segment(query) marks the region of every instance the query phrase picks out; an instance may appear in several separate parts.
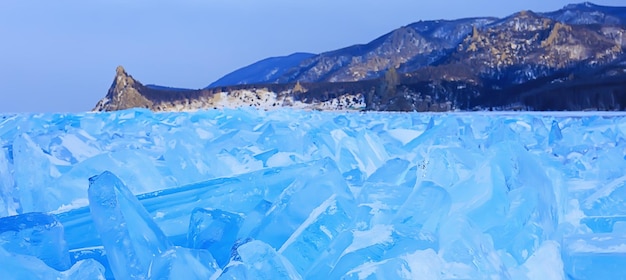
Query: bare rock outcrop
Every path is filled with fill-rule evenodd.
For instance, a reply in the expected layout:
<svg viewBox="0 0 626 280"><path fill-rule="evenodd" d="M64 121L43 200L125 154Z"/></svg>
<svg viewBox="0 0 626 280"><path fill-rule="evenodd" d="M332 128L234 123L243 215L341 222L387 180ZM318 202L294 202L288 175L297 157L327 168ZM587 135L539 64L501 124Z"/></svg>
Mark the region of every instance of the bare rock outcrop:
<svg viewBox="0 0 626 280"><path fill-rule="evenodd" d="M112 84L106 96L97 103L93 111L113 111L139 107L142 108L150 108L153 106L153 102L144 96L141 92L145 90L145 86L126 73L125 69L121 66L118 66L116 70L116 75Z"/></svg>

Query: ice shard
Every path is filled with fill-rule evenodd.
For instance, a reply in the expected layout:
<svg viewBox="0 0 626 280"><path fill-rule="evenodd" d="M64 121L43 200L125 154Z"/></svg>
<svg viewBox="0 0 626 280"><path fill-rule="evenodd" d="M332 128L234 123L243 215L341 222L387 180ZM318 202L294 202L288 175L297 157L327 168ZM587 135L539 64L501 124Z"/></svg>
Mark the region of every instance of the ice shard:
<svg viewBox="0 0 626 280"><path fill-rule="evenodd" d="M287 258L296 269L300 275L306 275L320 257L329 247L337 236L351 227L354 214L355 206L354 201L339 198L335 195L331 195L327 200L313 210L303 223L300 225L282 245L278 251L282 255Z"/></svg>
<svg viewBox="0 0 626 280"><path fill-rule="evenodd" d="M225 267L222 273L217 279L220 280L242 280L249 279L247 269L243 263L239 262L232 262L226 267Z"/></svg>
<svg viewBox="0 0 626 280"><path fill-rule="evenodd" d="M154 258L150 265L147 275L148 279L160 280L181 279L197 280L216 279L218 275L222 272L209 251L201 249L192 249L175 246L162 253L161 255Z"/></svg>
<svg viewBox="0 0 626 280"><path fill-rule="evenodd" d="M257 240L253 240L238 247L237 252L243 265L244 271L238 271L239 275L245 274L248 279L303 279L297 271L287 259L276 252L272 247L265 243ZM237 271L233 269L233 274Z"/></svg>
<svg viewBox="0 0 626 280"><path fill-rule="evenodd" d="M505 211L504 219L500 221L500 225L493 228L492 234L496 248L506 247L508 252L513 255L519 264L523 263L538 247L541 243L552 235L558 224L558 215L556 194L555 189L551 182L535 157L516 143L507 141L494 146L493 149L496 155L492 162L497 165L504 175L505 188L499 180L494 180L494 193L499 192L500 197L506 192L506 198L497 199L501 204L500 209ZM481 217L473 216L478 220L487 220L487 212ZM506 208L501 209L503 201Z"/></svg>
<svg viewBox="0 0 626 280"><path fill-rule="evenodd" d="M169 241L129 189L113 174L108 171L91 178L88 192L89 200L89 206L94 223L104 246L109 263L116 279L140 279L147 276L153 260L173 246Z"/></svg>
<svg viewBox="0 0 626 280"><path fill-rule="evenodd" d="M439 253L443 260L450 263L455 263L462 264L449 272L456 274L458 278L469 279L485 278L504 279L511 278L501 258L499 258L490 238L478 230L472 223L462 216L454 216L447 219L443 222L439 231L439 240L440 244Z"/></svg>
<svg viewBox="0 0 626 280"><path fill-rule="evenodd" d="M385 255L386 251L393 247L394 243L394 229L393 225L389 225L377 224L368 229L349 232L350 236L338 239L343 242L336 244L342 247L337 246L333 251L340 253L335 256L335 260L328 265L331 271L325 271L324 266L320 269L316 270L316 278L323 277L329 277L332 279L337 279L364 263L371 261L375 262L383 260Z"/></svg>
<svg viewBox="0 0 626 280"><path fill-rule="evenodd" d="M256 235L260 227L261 223L269 210L272 206L272 203L268 201L263 199L250 211L245 214L245 217L237 234L237 239L241 240Z"/></svg>
<svg viewBox="0 0 626 280"><path fill-rule="evenodd" d="M88 247L74 250L70 250L70 258L72 263L76 263L87 260L90 261L94 261L100 264L105 268L104 275L106 279L114 279L104 248L104 246L97 246L95 247Z"/></svg>
<svg viewBox="0 0 626 280"><path fill-rule="evenodd" d="M305 180L299 178L287 186L277 198L263 220L254 238L265 242L275 248L280 248L299 227L309 218L316 208L326 212L324 205L334 196L339 200L353 201L353 197L343 178L332 161L325 161L323 165L316 167L319 170L309 170L306 172L319 172L325 175ZM345 211L351 211L347 209Z"/></svg>
<svg viewBox="0 0 626 280"><path fill-rule="evenodd" d="M30 136L26 134L21 134L13 143L13 151L15 171L14 178L17 192L19 193L20 213L35 212L44 212L56 209L64 203L69 204L74 198L70 197L74 192L70 192L65 195L59 190L47 188L52 179L51 175L59 172L50 162L49 158L38 145L34 142ZM32 172L37 169L40 172Z"/></svg>
<svg viewBox="0 0 626 280"><path fill-rule="evenodd" d="M502 118L499 118L494 121L489 129L488 136L484 144L486 147L490 147L498 143L506 141L517 141L520 137L510 126L506 119Z"/></svg>
<svg viewBox="0 0 626 280"><path fill-rule="evenodd" d="M60 271L69 269L71 265L69 252L64 237L64 229L61 223L53 216L42 213L33 212L15 216L0 218L0 246L11 253L27 255L36 257L44 262L50 267Z"/></svg>
<svg viewBox="0 0 626 280"><path fill-rule="evenodd" d="M362 187L354 190L358 203L358 208L355 220L356 224L361 222L369 224L388 221L398 208L406 199L412 188L415 183L415 173L416 167L409 167L410 163L404 159L395 158L388 161L374 172L365 182Z"/></svg>
<svg viewBox="0 0 626 280"><path fill-rule="evenodd" d="M15 199L16 195L15 187L13 177L11 173L12 167L8 157L9 154L8 149L0 146L0 217L17 214L16 207ZM0 145L3 143L0 141Z"/></svg>
<svg viewBox="0 0 626 280"><path fill-rule="evenodd" d="M559 128L559 123L555 120L554 120L551 125L551 127L549 135L549 142L550 144L554 144L555 142L563 139L563 135L562 134L560 126Z"/></svg>
<svg viewBox="0 0 626 280"><path fill-rule="evenodd" d="M317 178L325 178L328 186L332 182L337 183L339 188L347 186L339 173L330 159L323 159L285 167L272 168L244 174L229 178L221 178L192 184L175 188L138 195L137 198L161 229L170 239L176 245L182 246L187 244L187 236L191 212L195 207L206 208L216 208L226 211L246 214L259 207L259 215L265 216L265 209L269 209L273 201L276 201L285 188L291 185L300 185L306 182L313 184ZM66 228L66 240L70 249L75 249L83 247L97 246L101 244L98 237L97 232L87 208L79 208L56 215ZM244 222L241 229L251 231L255 229L246 227L251 223Z"/></svg>
<svg viewBox="0 0 626 280"><path fill-rule="evenodd" d="M105 171L111 172L123 180L128 184L128 188L134 193L142 193L164 189L166 185L165 181L158 171L150 158L140 152L128 150L99 154L74 165L73 168L57 179L53 187L58 189L65 188L70 188L74 190L85 190L86 186L84 178L88 178L96 174L100 174Z"/></svg>
<svg viewBox="0 0 626 280"><path fill-rule="evenodd" d="M341 279L381 279L414 279L407 261L400 258L391 258L393 259L388 259L378 262L366 262L354 269L346 273Z"/></svg>
<svg viewBox="0 0 626 280"><path fill-rule="evenodd" d="M243 222L242 215L228 212L217 209L209 209L197 208L192 211L189 227L188 242L188 248L206 249L213 255L220 267L224 267L228 262L230 258L230 251L237 239L237 235Z"/></svg>
<svg viewBox="0 0 626 280"><path fill-rule="evenodd" d="M367 179L367 183L379 183L383 182L391 184L400 184L406 173L410 164L407 160L404 160L399 158L395 158L387 161L371 175Z"/></svg>
<svg viewBox="0 0 626 280"><path fill-rule="evenodd" d="M440 186L428 181L422 181L417 185L404 203L400 208L392 221L397 230L409 236L419 236L420 234L426 234L437 235L440 224L447 216L450 210L451 204L451 200L450 196L446 190Z"/></svg>
<svg viewBox="0 0 626 280"><path fill-rule="evenodd" d="M405 145L404 150L411 151L421 146L435 146L444 143L451 144L455 142L460 145L459 139L460 133L459 124L456 118L452 117L448 118L444 118L436 125L433 117L429 123L428 128L420 135L416 138Z"/></svg>
<svg viewBox="0 0 626 280"><path fill-rule="evenodd" d="M36 279L58 279L62 280L85 279L93 279L104 280L104 269L101 264L96 261L90 259L77 262L70 268L64 271L59 271L46 265L42 260L34 256L11 253L0 247L0 257L3 261L0 261L0 272L2 279L11 280Z"/></svg>
<svg viewBox="0 0 626 280"><path fill-rule="evenodd" d="M624 268L624 261L626 258L626 243L625 232L620 232L616 234L605 233L599 234L581 234L568 236L563 241L562 255L565 274L574 279L626 279L626 271Z"/></svg>
<svg viewBox="0 0 626 280"><path fill-rule="evenodd" d="M561 255L561 249L558 243L554 241L546 241L528 258L524 264L511 270L511 277L514 279L537 279L556 280L572 278L574 275L570 274L566 276ZM584 277L583 279L589 279L591 278ZM574 277L575 280L580 278Z"/></svg>

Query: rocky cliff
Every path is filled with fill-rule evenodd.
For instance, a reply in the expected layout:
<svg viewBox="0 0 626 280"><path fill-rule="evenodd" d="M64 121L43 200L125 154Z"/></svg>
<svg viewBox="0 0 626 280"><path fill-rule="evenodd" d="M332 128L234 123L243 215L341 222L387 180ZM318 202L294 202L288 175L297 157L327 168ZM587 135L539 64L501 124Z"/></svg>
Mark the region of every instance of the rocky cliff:
<svg viewBox="0 0 626 280"><path fill-rule="evenodd" d="M106 96L98 102L93 110L96 111L109 111L120 110L137 107L148 108L153 108L154 103L141 93L146 91L146 87L135 80L132 76L128 75L122 66L118 66L116 70L116 75L112 84Z"/></svg>

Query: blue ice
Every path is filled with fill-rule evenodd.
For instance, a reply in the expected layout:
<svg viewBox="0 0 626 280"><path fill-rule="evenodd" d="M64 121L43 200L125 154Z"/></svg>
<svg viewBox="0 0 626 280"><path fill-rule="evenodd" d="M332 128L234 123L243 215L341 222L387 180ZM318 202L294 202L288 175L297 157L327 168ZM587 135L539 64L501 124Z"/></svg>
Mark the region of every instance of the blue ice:
<svg viewBox="0 0 626 280"><path fill-rule="evenodd" d="M209 250L217 262L220 267L224 267L229 261L231 256L230 251L233 245L237 241L237 237L243 221L243 217L239 214L219 210L211 209L195 208L192 213L189 225L188 238L188 245L190 248L205 249Z"/></svg>
<svg viewBox="0 0 626 280"><path fill-rule="evenodd" d="M62 271L69 269L71 265L69 251L64 238L64 229L60 222L54 216L43 213L33 212L20 215L0 218L0 245L7 251L12 253L33 256L41 260L52 268Z"/></svg>
<svg viewBox="0 0 626 280"><path fill-rule="evenodd" d="M626 115L619 113L531 113L487 112L435 114L367 112L359 113L277 110L230 109L180 113L154 113L147 110L130 110L110 113L13 115L0 116L0 271L5 279L464 279L625 279L623 267L626 243Z"/></svg>

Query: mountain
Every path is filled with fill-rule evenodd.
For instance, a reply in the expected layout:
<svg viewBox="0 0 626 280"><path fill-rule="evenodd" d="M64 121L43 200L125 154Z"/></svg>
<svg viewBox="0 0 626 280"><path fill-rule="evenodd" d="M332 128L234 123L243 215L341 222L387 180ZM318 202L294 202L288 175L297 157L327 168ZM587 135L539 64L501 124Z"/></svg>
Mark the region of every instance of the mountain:
<svg viewBox="0 0 626 280"><path fill-rule="evenodd" d="M268 83L275 82L289 69L298 65L300 62L313 56L315 54L307 53L295 53L290 55L286 56L268 58L242 68L230 73L210 84L207 88L223 86L246 84Z"/></svg>
<svg viewBox="0 0 626 280"><path fill-rule="evenodd" d="M540 14L544 16L566 24L591 24L614 25L626 25L626 7L612 7L596 5L589 2L585 2L580 4L571 4L564 7L564 8L557 11Z"/></svg>
<svg viewBox="0 0 626 280"><path fill-rule="evenodd" d="M402 71L408 72L433 63L447 55L471 31L474 26L481 27L493 22L497 18L471 18L449 21L445 20L429 21L421 21L395 30L378 38L367 44L350 46L345 48L303 58L297 61L295 57L289 61L293 66L286 68L285 58L274 58L263 60L229 74L220 79L209 86L251 84L251 77L257 78L253 82L260 83L287 83L299 81L304 82L343 82L365 80L379 77L390 67L402 66ZM244 76L247 78L238 80L233 78ZM273 69L281 69L278 73Z"/></svg>
<svg viewBox="0 0 626 280"><path fill-rule="evenodd" d="M132 106L146 107L155 110L191 110L200 108L250 106L269 108L280 106L316 109L353 109L410 111L489 110L517 109L528 110L624 110L626 105L626 56L623 51L626 46L626 8L601 6L585 3L567 6L560 10L548 13L522 11L503 18L476 18L417 22L392 31L366 44L352 46L316 55L300 54L264 60L234 72L217 81L204 90L167 89L162 87L144 86L119 70L111 89L94 110L114 110Z"/></svg>
<svg viewBox="0 0 626 280"><path fill-rule="evenodd" d="M600 25L571 25L559 22L529 11L524 11L503 19L488 26L482 30L477 28L459 44L457 50L447 58L444 64L461 64L468 65L476 72L480 73L482 77L498 81L503 84L518 84L551 74L559 70L608 62L616 59L626 45L624 39L624 27L608 27Z"/></svg>
<svg viewBox="0 0 626 280"><path fill-rule="evenodd" d="M146 86L129 75L122 66L118 66L114 80L106 96L97 103L92 111L112 111L133 108L145 108L155 111L185 111L212 108L256 107L268 109L279 107L292 107L304 109L325 110L357 110L365 108L365 99L361 92L363 85L374 86L373 80L359 83L357 88L351 92L343 90L339 93L329 94L328 84L303 84L297 83L293 84L241 85L195 90L182 89L178 90L165 90L161 87ZM333 90L337 90L336 84L329 85ZM350 85L344 85L343 89L349 89ZM309 86L315 91L309 92Z"/></svg>
<svg viewBox="0 0 626 280"><path fill-rule="evenodd" d="M294 60L290 61L294 66L286 70L281 60L278 65L273 65L269 59L258 62L230 74L219 80L221 85L251 84L249 77L241 80L233 79L231 75L254 66L254 73L247 72L256 78L255 83L322 82L357 81L381 77L388 68L395 67L402 73L409 73L426 66L436 64L450 54L474 30L491 29L502 30L501 26L517 22L539 27L544 20L551 20L551 26L556 22L572 25L593 24L603 25L607 27L626 24L626 7L607 7L586 2L579 4L570 4L557 11L547 13L521 12L504 19L490 18L475 18L452 20L421 21L399 28L363 45L356 45L302 59L298 62ZM276 68L282 70L283 75L275 74L270 77L264 73ZM532 15L538 22L529 22L530 18L524 19L522 15ZM623 37L623 34L612 32L616 36ZM218 86L217 82L210 86ZM228 76L227 82L222 81Z"/></svg>
<svg viewBox="0 0 626 280"><path fill-rule="evenodd" d="M108 91L107 95L96 104L94 111L108 111L121 110L136 107L152 108L153 102L146 97L143 93L151 89L134 80L133 76L128 75L122 66L118 66L116 69L116 75L112 84Z"/></svg>

